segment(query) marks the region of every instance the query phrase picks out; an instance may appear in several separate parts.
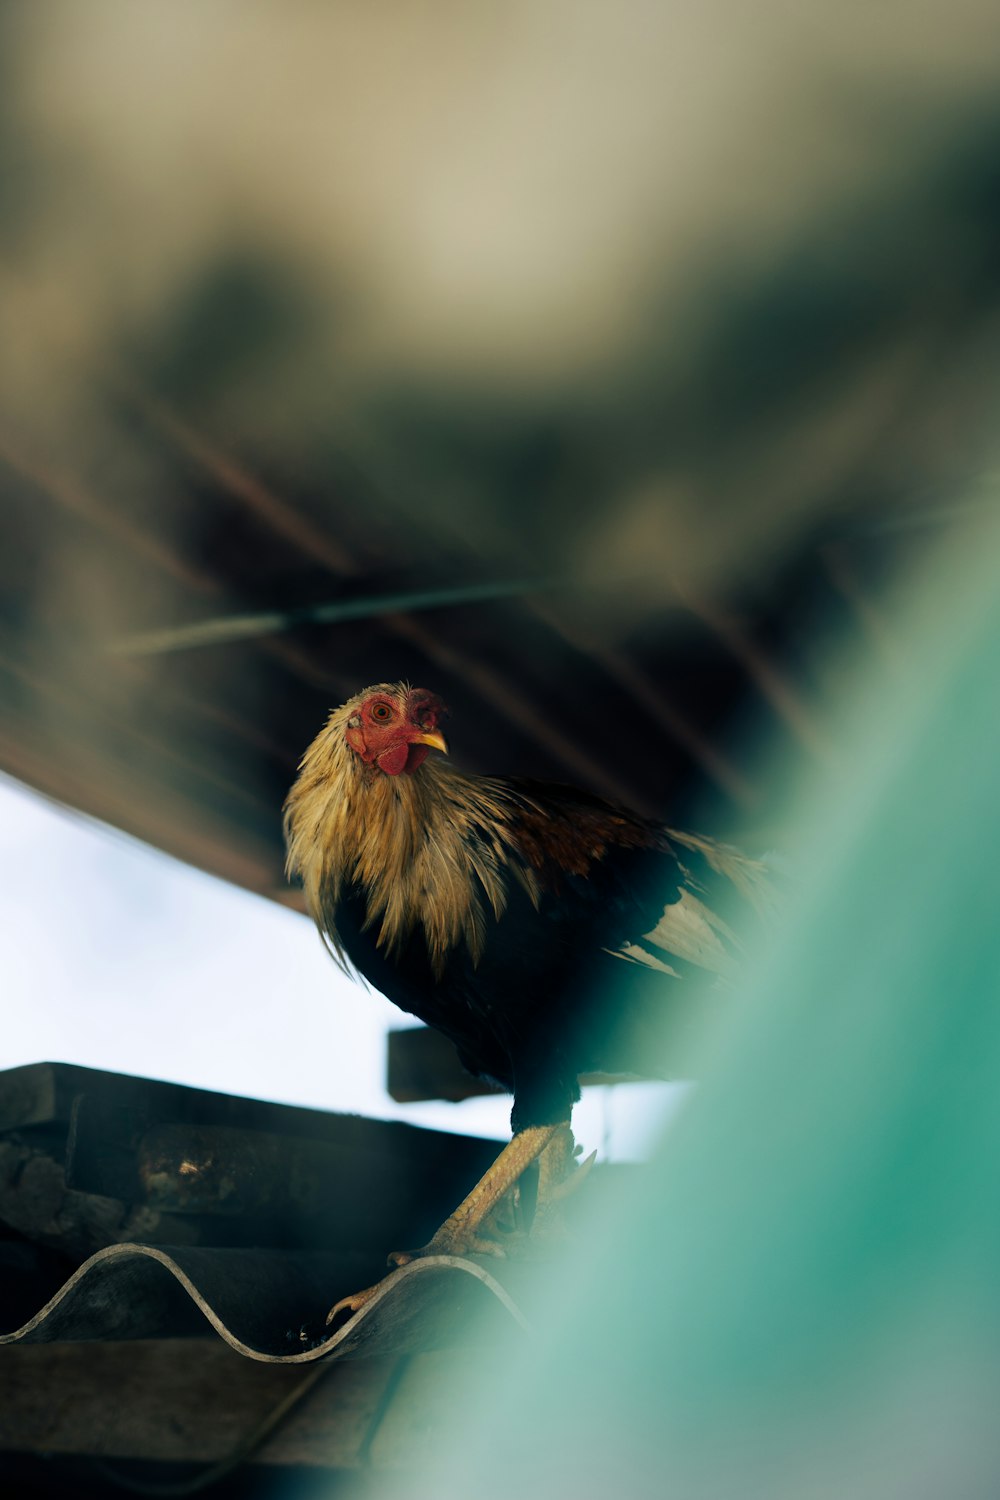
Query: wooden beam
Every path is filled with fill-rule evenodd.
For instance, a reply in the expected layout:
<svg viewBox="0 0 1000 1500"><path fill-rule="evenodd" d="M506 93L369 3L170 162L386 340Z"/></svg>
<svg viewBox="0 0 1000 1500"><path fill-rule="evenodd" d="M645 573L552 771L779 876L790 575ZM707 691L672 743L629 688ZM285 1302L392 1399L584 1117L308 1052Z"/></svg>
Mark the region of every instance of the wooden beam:
<svg viewBox="0 0 1000 1500"><path fill-rule="evenodd" d="M387 1041L387 1091L396 1102L407 1103L435 1100L459 1102L467 1098L489 1095L502 1095L503 1091L469 1074L461 1065L454 1045L442 1034L425 1026L389 1030ZM636 1081L636 1075L591 1073L580 1075L584 1086L617 1084Z"/></svg>

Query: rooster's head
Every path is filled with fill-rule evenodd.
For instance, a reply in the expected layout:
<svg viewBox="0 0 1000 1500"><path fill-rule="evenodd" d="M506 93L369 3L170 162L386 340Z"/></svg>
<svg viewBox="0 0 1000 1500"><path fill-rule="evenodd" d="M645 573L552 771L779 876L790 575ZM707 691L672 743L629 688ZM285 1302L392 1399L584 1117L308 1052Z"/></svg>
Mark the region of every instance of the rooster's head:
<svg viewBox="0 0 1000 1500"><path fill-rule="evenodd" d="M438 724L447 711L441 699L427 690L412 688L405 684L381 685L366 689L352 700L345 735L347 745L366 764L389 776L413 773L422 763L431 747L447 753L447 746Z"/></svg>

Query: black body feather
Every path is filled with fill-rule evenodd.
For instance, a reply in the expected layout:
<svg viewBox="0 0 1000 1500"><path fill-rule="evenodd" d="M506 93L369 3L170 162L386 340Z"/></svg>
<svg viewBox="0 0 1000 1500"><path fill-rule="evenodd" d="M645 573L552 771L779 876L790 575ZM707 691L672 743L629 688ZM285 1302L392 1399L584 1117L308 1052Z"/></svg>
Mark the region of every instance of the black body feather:
<svg viewBox="0 0 1000 1500"><path fill-rule="evenodd" d="M622 956L623 950L640 947L671 905L695 885L714 899L715 907L739 904L736 892L695 853L684 867L662 830L597 799L562 787L510 782L514 851L522 848L526 821L540 862L534 899L517 879L510 883L505 909L498 918L490 916L483 951L476 960L464 943L451 948L440 971L432 963L423 928L415 926L397 952L380 947L368 917L367 891L355 882L343 889L332 915L340 944L353 967L399 1007L451 1037L467 1070L513 1093L512 1129L565 1121L579 1095L578 1075L588 1072L619 1072L676 1077L681 1038L693 1018L718 996L718 985L698 966L675 954L648 949L652 962L668 961L675 975ZM581 842L580 819L584 813L608 841L598 859ZM615 843L624 819L629 842ZM701 866L697 880L690 866Z"/></svg>

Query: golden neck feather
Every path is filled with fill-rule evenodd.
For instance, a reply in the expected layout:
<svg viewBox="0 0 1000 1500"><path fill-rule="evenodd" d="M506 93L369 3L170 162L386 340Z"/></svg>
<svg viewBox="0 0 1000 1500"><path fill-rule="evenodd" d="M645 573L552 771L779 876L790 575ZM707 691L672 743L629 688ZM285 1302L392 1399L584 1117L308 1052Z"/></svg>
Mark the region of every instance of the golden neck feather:
<svg viewBox="0 0 1000 1500"><path fill-rule="evenodd" d="M487 913L499 918L507 902L507 880L511 873L534 894L532 878L515 857L510 827L511 794L502 782L469 778L433 755L414 774L391 777L363 763L347 744L344 737L353 702L335 711L306 753L284 808L288 873L302 878L308 908L339 960L345 962L336 931L336 905L347 885L359 887L367 898L366 926L377 928L377 945L391 954L399 949L415 927L422 924L432 964L440 974L448 953L464 940L476 962L485 942Z"/></svg>

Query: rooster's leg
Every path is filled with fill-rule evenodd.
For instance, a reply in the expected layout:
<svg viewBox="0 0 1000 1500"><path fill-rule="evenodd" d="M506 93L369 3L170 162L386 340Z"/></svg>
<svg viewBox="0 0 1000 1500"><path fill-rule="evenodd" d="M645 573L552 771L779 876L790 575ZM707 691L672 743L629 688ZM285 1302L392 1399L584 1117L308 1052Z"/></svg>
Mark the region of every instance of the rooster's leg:
<svg viewBox="0 0 1000 1500"><path fill-rule="evenodd" d="M429 1243L417 1251L391 1252L389 1264L399 1267L418 1257L440 1254L461 1254L478 1250L496 1254L499 1247L493 1241L483 1241L478 1233L483 1222L531 1164L543 1153L558 1132L567 1128L560 1125L531 1126L517 1133L465 1199L436 1232Z"/></svg>
<svg viewBox="0 0 1000 1500"><path fill-rule="evenodd" d="M564 1202L585 1180L596 1157L596 1152L591 1153L582 1163L575 1160L580 1150L575 1143L571 1127L565 1126L560 1128L543 1150L539 1158L539 1176L535 1212L531 1227L532 1238L536 1241L558 1241L566 1239L569 1233L562 1210Z"/></svg>
<svg viewBox="0 0 1000 1500"><path fill-rule="evenodd" d="M440 1227L429 1242L417 1251L393 1251L388 1258L390 1266L397 1269L417 1258L435 1255L459 1255L478 1252L503 1254L502 1248L494 1241L485 1239L477 1231L530 1164L535 1161L558 1133L568 1128L564 1125L531 1126L518 1132L459 1206ZM327 1318L328 1325L343 1311L355 1312L368 1301L383 1282L341 1299L331 1310Z"/></svg>

